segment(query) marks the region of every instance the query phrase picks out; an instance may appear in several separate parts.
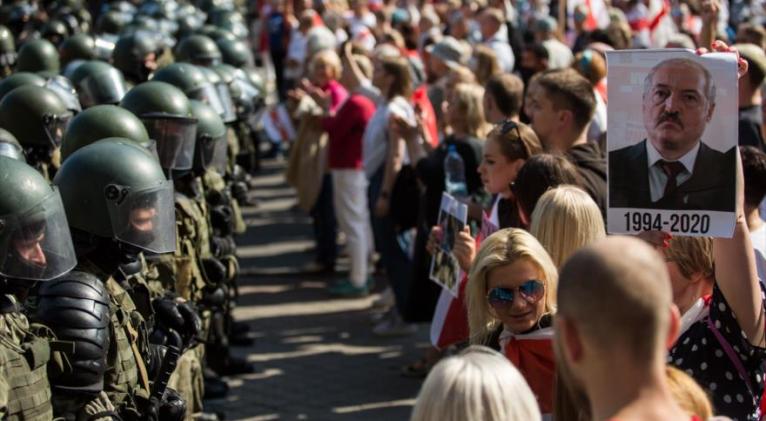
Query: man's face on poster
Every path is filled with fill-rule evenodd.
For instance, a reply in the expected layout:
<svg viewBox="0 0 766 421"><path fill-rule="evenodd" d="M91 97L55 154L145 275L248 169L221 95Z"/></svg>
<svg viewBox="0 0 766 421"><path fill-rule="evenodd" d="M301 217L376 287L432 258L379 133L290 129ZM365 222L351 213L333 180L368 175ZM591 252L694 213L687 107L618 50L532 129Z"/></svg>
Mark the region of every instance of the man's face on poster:
<svg viewBox="0 0 766 421"><path fill-rule="evenodd" d="M701 138L707 124L712 117L715 105L711 99L705 72L692 62L676 62L660 65L643 91L643 119L649 140L665 159L677 159L692 149Z"/></svg>

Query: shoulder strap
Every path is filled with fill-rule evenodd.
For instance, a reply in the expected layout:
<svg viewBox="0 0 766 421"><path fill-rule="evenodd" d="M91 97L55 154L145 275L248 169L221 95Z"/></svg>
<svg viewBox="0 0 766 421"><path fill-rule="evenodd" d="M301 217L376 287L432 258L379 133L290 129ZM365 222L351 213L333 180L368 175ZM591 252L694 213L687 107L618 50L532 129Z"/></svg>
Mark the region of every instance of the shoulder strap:
<svg viewBox="0 0 766 421"><path fill-rule="evenodd" d="M706 320L708 328L714 335L738 373L745 383L751 395L757 397L758 395L752 385L747 371L743 365L739 357L730 344L724 337L716 327L710 316L708 316Z"/></svg>

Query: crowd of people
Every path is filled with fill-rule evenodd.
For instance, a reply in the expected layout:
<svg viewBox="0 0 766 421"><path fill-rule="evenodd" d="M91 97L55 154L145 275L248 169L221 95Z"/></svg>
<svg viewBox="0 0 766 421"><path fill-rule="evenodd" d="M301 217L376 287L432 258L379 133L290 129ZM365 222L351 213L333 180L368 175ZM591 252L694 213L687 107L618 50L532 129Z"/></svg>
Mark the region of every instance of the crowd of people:
<svg viewBox="0 0 766 421"><path fill-rule="evenodd" d="M250 344L249 326L232 318L238 295L237 236L246 230L240 206L257 204L249 193L262 156L287 156L287 179L297 190L299 207L312 215L317 257L309 269L331 275L343 252L348 256L349 273L327 288L336 297L367 297L381 280L386 285L373 306L373 335L412 335L418 323L431 323L431 345L422 358L402 368L402 375L426 378L412 414L412 420L712 419L761 420L763 403L766 349L763 275L766 271L766 164L762 88L766 72L766 12L760 2L672 1L369 1L136 1L20 0L0 5L0 379L0 418L13 420L220 419L221 415L205 411L204 400L228 394L226 377L253 372L252 364L231 354L231 346ZM649 230L634 236L607 236L607 51L676 47L733 54L738 60L739 147L734 170L710 170L737 179L736 220L731 238L688 237ZM678 99L681 94L706 111L715 109L715 93L700 73L657 65L645 81L644 97L667 78L683 78L689 87L653 102L643 119L672 115L681 139L696 145L699 127ZM446 239L461 279L452 292L430 280L430 266ZM438 224L444 192L466 206L467 223L455 233ZM653 203L677 193L680 173L664 172L663 184L645 190Z"/></svg>
<svg viewBox="0 0 766 421"><path fill-rule="evenodd" d="M557 2L535 1L447 1L425 2L356 0L348 2L270 3L264 16L270 54L276 64L286 53L284 70L276 69L277 91L296 131L288 153L288 180L298 191L300 207L313 216L317 249L313 270L334 274L339 253L348 255L349 274L328 287L328 294L344 297L368 296L380 279L387 285L372 307L373 333L380 336L411 335L417 323L430 323L432 346L421 359L402 368L402 375L426 378L411 420L656 419L761 419L766 350L763 274L766 269L763 214L766 168L762 89L766 69L764 9L758 2L674 1ZM715 164L700 176L737 178L739 190L705 199L723 207L736 200L736 221L732 238L689 237L648 230L634 236L607 236L607 52L616 50L686 48L701 55L711 51L735 54L738 62L738 116L739 133L736 169ZM672 116L682 141L696 145L703 127L685 107L692 100L710 116L717 102L707 74L679 61L655 66L644 81L644 123ZM430 268L446 237L462 275L456 296L431 279ZM467 224L457 232L447 232L438 219L445 192L467 206ZM666 171L646 200L653 204L678 196L685 179ZM626 154L613 171L626 176L639 164ZM631 201L636 184L628 182L610 187ZM670 79L687 81L677 94ZM659 88L670 92L657 101Z"/></svg>

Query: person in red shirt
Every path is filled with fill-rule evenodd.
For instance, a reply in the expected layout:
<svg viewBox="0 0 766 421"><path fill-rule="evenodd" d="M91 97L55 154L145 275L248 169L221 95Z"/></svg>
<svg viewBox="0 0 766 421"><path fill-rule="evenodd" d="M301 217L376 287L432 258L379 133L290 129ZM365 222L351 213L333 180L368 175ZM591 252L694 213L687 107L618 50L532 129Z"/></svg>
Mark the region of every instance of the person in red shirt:
<svg viewBox="0 0 766 421"><path fill-rule="evenodd" d="M670 279L662 257L648 245L637 239L625 237L611 237L586 247L575 253L561 269L558 288L558 310L554 326L557 343L557 365L567 373L568 380L586 392L592 420L686 420L690 418L674 399L665 374L665 362L668 347L675 339L681 323L678 308L674 306Z"/></svg>
<svg viewBox="0 0 766 421"><path fill-rule="evenodd" d="M368 183L362 167L362 138L368 123L375 112L375 104L365 96L355 91L357 87L356 79L350 75L349 59L345 57L340 81L350 94L336 109L331 106L330 91L316 89L312 91L312 95L318 103L324 107L327 113L321 122L329 138L328 165L331 172L333 185L333 200L338 224L347 237L347 247L350 258L350 276L329 288L330 294L344 296L355 296L368 295L371 282L368 279L368 258L372 251L373 243L367 200ZM355 55L350 57L369 79L372 75L372 64L366 57Z"/></svg>

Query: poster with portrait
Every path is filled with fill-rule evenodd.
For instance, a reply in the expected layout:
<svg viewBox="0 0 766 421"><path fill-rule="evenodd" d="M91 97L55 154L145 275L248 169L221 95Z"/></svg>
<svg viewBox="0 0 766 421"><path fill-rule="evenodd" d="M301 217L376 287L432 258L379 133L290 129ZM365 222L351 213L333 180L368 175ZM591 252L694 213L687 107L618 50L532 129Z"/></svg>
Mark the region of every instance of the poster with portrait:
<svg viewBox="0 0 766 421"><path fill-rule="evenodd" d="M668 49L608 52L607 60L609 78L608 93L608 132L607 136L608 198L607 224L609 233L636 233L649 230L665 231L673 235L731 237L735 221L736 161L738 132L737 83L737 64L735 55L730 53L715 53L699 56L689 50Z"/></svg>
<svg viewBox="0 0 766 421"><path fill-rule="evenodd" d="M430 279L438 284L454 296L458 297L460 280L463 275L457 260L452 253L457 235L467 223L467 206L448 194L443 192L438 220L438 224L442 231L442 238L438 248L432 257L429 275Z"/></svg>

